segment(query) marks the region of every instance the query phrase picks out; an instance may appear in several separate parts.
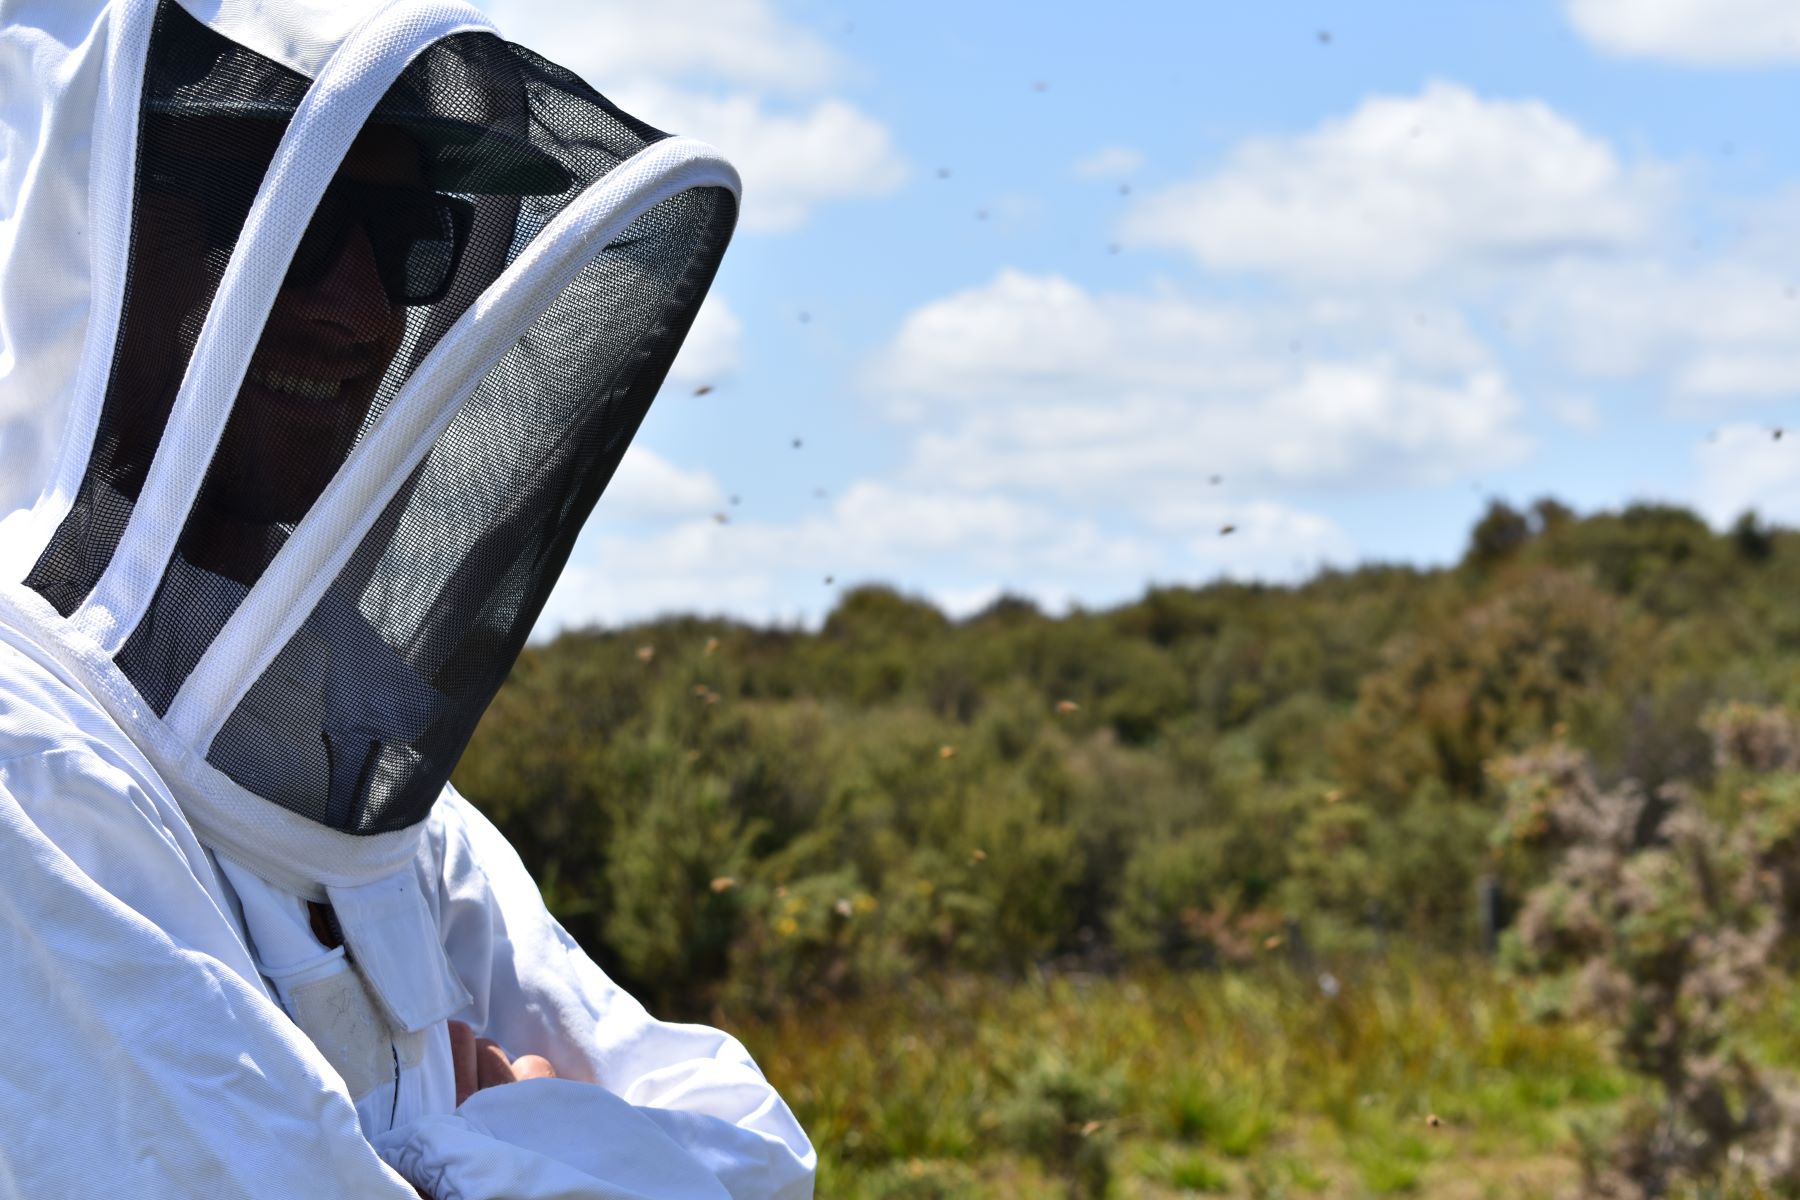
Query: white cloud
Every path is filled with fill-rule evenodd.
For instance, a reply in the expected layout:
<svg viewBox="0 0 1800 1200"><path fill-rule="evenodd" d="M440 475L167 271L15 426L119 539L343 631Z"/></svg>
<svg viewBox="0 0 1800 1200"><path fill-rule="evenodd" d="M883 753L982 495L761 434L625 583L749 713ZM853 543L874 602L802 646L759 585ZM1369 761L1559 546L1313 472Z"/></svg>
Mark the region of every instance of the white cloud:
<svg viewBox="0 0 1800 1200"><path fill-rule="evenodd" d="M670 380L680 384L710 384L735 372L740 365L743 330L742 321L722 296L713 292L705 300L670 370Z"/></svg>
<svg viewBox="0 0 1800 1200"><path fill-rule="evenodd" d="M1103 388L1181 387L1187 382L1247 388L1274 384L1280 369L1228 353L1257 336L1250 313L1140 297L1097 297L1062 277L1031 275L1008 268L988 283L922 306L905 319L896 338L871 370L871 383L894 400L897 415L917 415L925 405L1004 396L1025 399Z"/></svg>
<svg viewBox="0 0 1800 1200"><path fill-rule="evenodd" d="M1591 431L1599 428L1602 423L1602 414L1597 404L1589 397L1570 394L1559 394L1546 398L1545 405L1552 418L1569 429L1581 431Z"/></svg>
<svg viewBox="0 0 1800 1200"><path fill-rule="evenodd" d="M1001 592L1028 595L1053 612L1072 602L1117 603L1138 595L1146 578L1203 580L1219 577L1292 578L1352 555L1349 540L1331 521L1275 503L1205 500L1186 512L1169 511L1155 525L1127 531L1103 525L1094 515L1000 494L865 480L852 485L826 511L790 521L736 521L724 526L708 518L688 518L657 529L633 528L618 520L611 493L545 608L534 636L595 622L615 624L671 612L725 612L755 620L818 622L848 585L879 580L923 593L958 617L976 611Z"/></svg>
<svg viewBox="0 0 1800 1200"><path fill-rule="evenodd" d="M1789 525L1800 524L1800 441L1789 435L1775 440L1769 427L1739 422L1720 429L1696 450L1697 478L1693 500L1705 517L1717 527L1723 527L1748 510L1754 510L1766 519Z"/></svg>
<svg viewBox="0 0 1800 1200"><path fill-rule="evenodd" d="M567 625L636 619L666 611L727 611L763 619L818 619L835 598L835 587L868 580L886 580L916 587L935 577L947 587L988 587L1036 579L1054 591L1056 580L1132 590L1159 563L1159 550L1141 538L1109 536L1089 516L1066 521L1049 508L997 495L906 487L864 480L848 488L825 512L788 522L687 520L649 532L624 528L607 509L583 540L539 623L539 635ZM817 600L795 611L792 597L811 595Z"/></svg>
<svg viewBox="0 0 1800 1200"><path fill-rule="evenodd" d="M1383 362L1306 367L1298 377L1271 391L1199 398L1162 397L1006 406L973 416L948 432L922 435L911 472L967 488L1019 488L1067 497L1103 499L1150 514L1166 498L1200 486L1211 473L1227 474L1251 487L1322 486L1368 490L1446 483L1467 473L1511 465L1524 457L1531 444L1517 426L1521 406L1498 375L1485 372L1453 385L1407 380Z"/></svg>
<svg viewBox="0 0 1800 1200"><path fill-rule="evenodd" d="M1518 461L1530 446L1519 425L1521 405L1464 327L1439 313L1440 341L1433 341L1413 318L1399 324L1419 337L1369 345L1370 326L1394 315L1376 308L1360 320L1334 304L1284 313L1286 328L1271 310L1203 306L1174 295L1094 295L1064 279L1004 271L990 283L924 306L909 317L869 374L902 419L930 416L936 427L919 435L909 477L971 490L1020 489L1067 498L1105 498L1145 517L1218 471L1253 484L1381 488L1448 479Z"/></svg>
<svg viewBox="0 0 1800 1200"><path fill-rule="evenodd" d="M1601 264L1560 264L1541 273L1512 300L1513 321L1524 340L1549 345L1577 371L1603 378L1650 377L1662 382L1679 401L1754 400L1790 397L1800 390L1800 297L1786 272L1759 261L1728 257L1689 267L1677 267L1659 258L1645 258Z"/></svg>
<svg viewBox="0 0 1800 1200"><path fill-rule="evenodd" d="M782 17L769 0L687 0L668 6L619 0L479 0L505 33L576 72L625 110L659 128L710 141L737 165L745 181L743 229L784 232L804 223L819 204L884 194L901 184L907 171L886 125L829 90L850 71L840 55L807 28Z"/></svg>
<svg viewBox="0 0 1800 1200"><path fill-rule="evenodd" d="M1288 309L1258 315L1264 321L1284 321L1317 359L1393 354L1409 371L1440 375L1483 370L1490 357L1455 306L1459 300L1503 316L1510 339L1531 350L1550 348L1576 379L1646 379L1684 407L1719 401L1788 399L1800 390L1800 190L1785 188L1755 200L1719 201L1703 212L1679 213L1673 169L1650 160L1628 167L1604 141L1593 138L1539 102L1488 101L1456 85L1437 83L1412 99L1376 98L1300 137L1243 142L1220 172L1143 198L1124 219L1124 237L1189 251L1208 267L1269 272L1289 280ZM970 323L954 335L946 328L969 313L922 313L917 333L993 347L998 331ZM1703 254L1685 245L1676 216L1699 217L1730 230L1732 240ZM1059 368L1095 344L1074 331L1097 320L1069 305ZM1573 428L1590 428L1596 412L1546 401L1552 416Z"/></svg>
<svg viewBox="0 0 1800 1200"><path fill-rule="evenodd" d="M1354 559L1356 547L1347 534L1330 518L1267 499L1242 500L1225 498L1198 481L1146 514L1149 524L1179 538L1182 556L1212 576L1273 581L1298 581L1316 572L1323 564L1345 565Z"/></svg>
<svg viewBox="0 0 1800 1200"><path fill-rule="evenodd" d="M1541 101L1489 101L1456 84L1437 82L1415 97L1376 97L1309 134L1241 143L1221 172L1148 195L1127 213L1120 236L1132 245L1180 248L1215 269L1271 272L1303 280L1408 281L1447 268L1530 262L1574 252L1615 251L1640 241L1653 227L1665 183L1655 171L1627 168L1606 143L1587 134Z"/></svg>
<svg viewBox="0 0 1800 1200"><path fill-rule="evenodd" d="M964 619L981 612L1007 593L1005 588L996 584L981 584L967 587L952 587L933 589L927 596L940 610L953 619Z"/></svg>
<svg viewBox="0 0 1800 1200"><path fill-rule="evenodd" d="M634 445L628 449L606 491L603 510L611 519L681 518L714 513L725 506L725 495L722 487L711 474L702 470L682 470L642 445Z"/></svg>
<svg viewBox="0 0 1800 1200"><path fill-rule="evenodd" d="M647 81L662 82L692 78L777 92L810 92L826 88L845 72L838 55L811 31L783 19L767 0L688 0L659 6L626 0L478 0L507 37L531 47L581 75L605 94Z"/></svg>
<svg viewBox="0 0 1800 1200"><path fill-rule="evenodd" d="M1075 162L1072 168L1075 174L1084 178L1112 179L1127 176L1136 171L1143 165L1144 157L1141 152L1133 148L1111 144Z"/></svg>
<svg viewBox="0 0 1800 1200"><path fill-rule="evenodd" d="M841 99L823 99L798 112L775 111L762 99L745 93L717 96L653 86L643 86L621 94L620 103L656 123L711 142L736 164L744 180L743 224L746 229L769 232L790 230L804 223L816 206L836 200L884 195L904 181L907 171L886 126Z"/></svg>
<svg viewBox="0 0 1800 1200"><path fill-rule="evenodd" d="M1550 349L1576 391L1586 380L1646 380L1684 409L1724 401L1770 401L1800 394L1800 196L1791 186L1755 200L1716 201L1710 209L1682 212L1676 202L1696 205L1669 165L1647 160L1633 163L1541 102L1485 99L1458 85L1439 82L1414 97L1376 97L1300 136L1241 142L1218 172L1141 198L1123 220L1123 239L1185 250L1209 268L1271 273L1290 282L1289 304L1302 310L1288 322L1315 358L1359 361L1387 352L1412 372L1442 377L1487 369L1488 353L1463 321L1458 301L1503 317L1508 338L1527 351ZM1677 217L1731 230L1731 240L1701 255ZM1591 428L1597 411L1546 400L1551 416L1572 428ZM1645 4L1642 13L1688 11L1682 4ZM962 336L992 342L978 327Z"/></svg>
<svg viewBox="0 0 1800 1200"><path fill-rule="evenodd" d="M1579 32L1599 48L1618 55L1658 59L1698 66L1753 65L1800 61L1800 10L1789 0L1564 0L1568 17Z"/></svg>

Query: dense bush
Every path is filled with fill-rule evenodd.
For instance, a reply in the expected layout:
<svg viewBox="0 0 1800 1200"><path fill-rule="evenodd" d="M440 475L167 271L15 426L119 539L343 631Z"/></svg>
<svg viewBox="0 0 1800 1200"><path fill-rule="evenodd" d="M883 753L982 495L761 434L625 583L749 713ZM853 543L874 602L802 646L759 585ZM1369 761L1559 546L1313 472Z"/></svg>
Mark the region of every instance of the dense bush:
<svg viewBox="0 0 1800 1200"><path fill-rule="evenodd" d="M1729 704L1709 717L1723 785L1710 797L1680 782L1650 794L1631 780L1607 789L1598 784L1584 755L1558 744L1494 764L1509 803L1493 840L1509 873L1533 886L1505 947L1512 969L1538 981L1540 1005L1550 1014L1595 1018L1609 1029L1619 1062L1656 1084L1656 1094L1627 1106L1611 1136L1587 1136L1584 1156L1588 1193L1627 1200L1660 1200L1678 1182L1714 1188L1734 1172L1785 1195L1800 1194L1800 1083L1760 1063L1747 1033L1749 1016L1765 999L1781 950L1796 940L1794 880L1800 877L1800 777L1790 769L1800 729L1787 711Z"/></svg>
<svg viewBox="0 0 1800 1200"><path fill-rule="evenodd" d="M1719 778L1699 716L1724 702L1800 703L1800 536L1749 520L1717 536L1687 512L1652 505L1582 518L1546 500L1522 512L1497 508L1482 521L1461 564L1437 571L1381 566L1326 572L1295 588L1237 584L1155 588L1131 605L1055 618L1011 597L962 622L882 586L850 590L817 634L681 616L621 630L576 632L527 650L478 731L455 780L517 843L555 911L604 964L668 1012L703 1013L719 1003L770 1009L810 995L868 991L940 966L1019 974L1044 961L1225 963L1263 954L1295 922L1321 951L1406 936L1449 951L1478 946L1476 878L1505 870L1487 840L1509 799L1489 764L1549 741L1580 751L1602 790L1633 778L1650 797L1677 779L1711 796ZM1787 763L1780 733L1746 728L1741 735Z"/></svg>

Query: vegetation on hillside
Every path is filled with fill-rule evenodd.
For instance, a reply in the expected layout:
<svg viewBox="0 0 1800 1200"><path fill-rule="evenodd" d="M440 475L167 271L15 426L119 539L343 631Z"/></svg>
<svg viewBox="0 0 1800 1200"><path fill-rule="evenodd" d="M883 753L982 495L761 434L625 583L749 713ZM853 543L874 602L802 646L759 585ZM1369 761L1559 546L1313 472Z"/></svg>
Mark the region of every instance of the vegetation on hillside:
<svg viewBox="0 0 1800 1200"><path fill-rule="evenodd" d="M1050 617L1011 597L962 622L883 586L850 590L817 633L688 618L569 635L527 651L480 728L456 779L518 844L559 917L608 968L665 1014L712 1016L741 1031L820 1144L827 1195L924 1197L1455 1194L1743 1197L1800 1194L1800 1046L1789 1032L1800 1003L1788 973L1800 944L1800 604L1800 536L1745 518L1720 535L1683 510L1647 505L1583 518L1544 500L1525 512L1493 504L1454 568L1328 571L1302 585L1158 588L1122 608Z"/></svg>
<svg viewBox="0 0 1800 1200"><path fill-rule="evenodd" d="M479 730L455 780L518 844L559 917L608 967L666 1012L777 1013L806 1002L877 991L926 970L976 971L1018 978L1039 964L1178 967L1251 961L1280 945L1318 955L1372 949L1390 940L1441 953L1478 947L1477 880L1506 880L1508 905L1525 898L1490 836L1507 809L1507 785L1489 768L1504 757L1553 740L1581 752L1599 787L1711 786L1715 769L1703 716L1722 702L1800 703L1800 536L1746 519L1720 535L1685 510L1647 505L1583 518L1548 500L1523 513L1496 503L1475 529L1461 563L1442 571L1378 566L1324 573L1302 585L1159 588L1120 608L1055 617L1009 598L962 622L882 586L850 590L817 633L680 617L620 630L571 633L526 651Z"/></svg>

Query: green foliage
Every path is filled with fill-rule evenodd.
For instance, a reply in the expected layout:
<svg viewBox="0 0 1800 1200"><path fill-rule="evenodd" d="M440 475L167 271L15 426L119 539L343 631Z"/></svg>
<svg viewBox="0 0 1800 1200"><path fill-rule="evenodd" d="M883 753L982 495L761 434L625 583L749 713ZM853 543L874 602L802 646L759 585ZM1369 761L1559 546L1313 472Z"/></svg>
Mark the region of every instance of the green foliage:
<svg viewBox="0 0 1800 1200"><path fill-rule="evenodd" d="M1633 1080L1608 1062L1600 1029L1584 1023L1533 1023L1516 987L1477 962L1399 957L1345 972L1335 998L1275 963L1233 972L1164 973L1150 968L1118 977L1058 976L1011 981L945 976L762 1019L726 1014L822 1151L820 1195L1010 1197L1095 1194L1103 1166L1113 1197L1222 1193L1268 1197L1351 1196L1373 1192L1460 1195L1474 1178L1495 1181L1506 1195L1566 1195L1577 1170L1561 1153L1569 1120L1629 1095ZM1547 1171L1559 1186L1523 1193L1516 1180Z"/></svg>
<svg viewBox="0 0 1800 1200"><path fill-rule="evenodd" d="M1112 1134L1106 1123L1118 1113L1112 1085L1106 1077L1080 1071L1050 1055L1036 1060L1015 1079L1012 1094L999 1111L998 1128L1003 1140L1041 1162L1051 1176L1061 1180L1069 1200L1105 1200L1112 1176L1111 1148Z"/></svg>
<svg viewBox="0 0 1800 1200"><path fill-rule="evenodd" d="M1295 922L1311 951L1376 950L1391 937L1447 950L1476 947L1475 879L1495 873L1514 902L1549 869L1488 835L1509 799L1488 764L1549 740L1582 750L1602 787L1632 777L1649 796L1673 779L1725 797L1702 718L1731 701L1800 703L1800 538L1749 520L1718 536L1691 514L1655 505L1580 517L1550 499L1520 511L1496 503L1473 533L1467 560L1440 572L1381 566L1326 572L1299 586L1158 587L1119 609L1053 618L1013 597L958 623L925 601L874 585L849 590L817 633L678 617L621 630L577 632L526 650L477 732L455 779L517 845L556 914L609 971L671 1014L704 1015L720 1004L754 1011L892 985L923 970L984 970L1020 977L1047 963L1232 964L1255 960Z"/></svg>
<svg viewBox="0 0 1800 1200"><path fill-rule="evenodd" d="M1183 1191L1213 1194L1225 1194L1231 1190L1232 1180L1231 1175L1203 1154L1189 1153L1178 1157L1169 1165L1168 1182L1173 1186Z"/></svg>
<svg viewBox="0 0 1800 1200"><path fill-rule="evenodd" d="M1529 541L1532 535L1530 523L1525 516L1502 501L1496 500L1491 502L1486 512L1473 529L1465 561L1476 566L1492 566L1511 556Z"/></svg>
<svg viewBox="0 0 1800 1200"><path fill-rule="evenodd" d="M1618 1060L1657 1085L1658 1095L1626 1106L1609 1134L1583 1135L1587 1190L1598 1195L1657 1199L1679 1181L1718 1187L1729 1171L1742 1170L1779 1190L1800 1190L1800 1095L1793 1080L1756 1062L1741 1031L1748 1011L1765 996L1779 946L1792 945L1800 931L1785 883L1800 867L1800 791L1789 753L1800 733L1792 714L1733 704L1714 711L1709 721L1728 793L1706 801L1694 788L1673 783L1650 796L1629 781L1611 789L1598 785L1586 758L1562 745L1497 764L1509 806L1494 838L1515 879L1537 879L1507 944L1509 963L1549 994L1539 1009L1602 1018L1614 1029ZM1708 813L1731 813L1728 825Z"/></svg>
<svg viewBox="0 0 1800 1200"><path fill-rule="evenodd" d="M884 586L850 590L817 633L677 617L622 630L576 632L526 651L480 727L455 779L520 848L553 911L607 969L664 1015L709 1017L741 1032L823 1151L821 1195L923 1199L1034 1196L1565 1195L1580 1181L1594 1194L1741 1197L1800 1194L1800 985L1800 616L1800 535L1746 517L1720 535L1683 510L1647 505L1582 517L1549 499L1489 509L1454 568L1327 571L1299 586L1160 587L1117 609L1054 618L1011 596L962 622ZM1504 979L1479 958L1478 879L1502 897ZM1584 1182L1567 1158L1585 1146Z"/></svg>

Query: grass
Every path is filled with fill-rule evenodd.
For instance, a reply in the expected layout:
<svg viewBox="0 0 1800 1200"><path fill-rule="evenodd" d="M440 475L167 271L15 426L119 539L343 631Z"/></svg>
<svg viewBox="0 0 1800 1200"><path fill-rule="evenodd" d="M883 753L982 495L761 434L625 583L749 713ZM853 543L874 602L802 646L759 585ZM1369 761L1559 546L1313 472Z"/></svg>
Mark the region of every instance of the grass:
<svg viewBox="0 0 1800 1200"><path fill-rule="evenodd" d="M1513 989L1478 963L1392 960L1334 970L1342 985L1334 997L1284 966L1224 974L1148 973L1120 978L1057 976L1014 982L967 978L916 981L908 990L847 1001L763 1023L720 1017L744 1037L811 1134L822 1155L819 1195L834 1199L1058 1197L1086 1200L1221 1195L1275 1198L1569 1196L1577 1179L1569 1121L1603 1110L1641 1086L1610 1063L1600 1031L1583 1025L1535 1025Z"/></svg>
<svg viewBox="0 0 1800 1200"><path fill-rule="evenodd" d="M1176 1189L1195 1193L1224 1194L1232 1190L1233 1178L1226 1170L1202 1153L1186 1153L1175 1157L1168 1165L1168 1181Z"/></svg>

